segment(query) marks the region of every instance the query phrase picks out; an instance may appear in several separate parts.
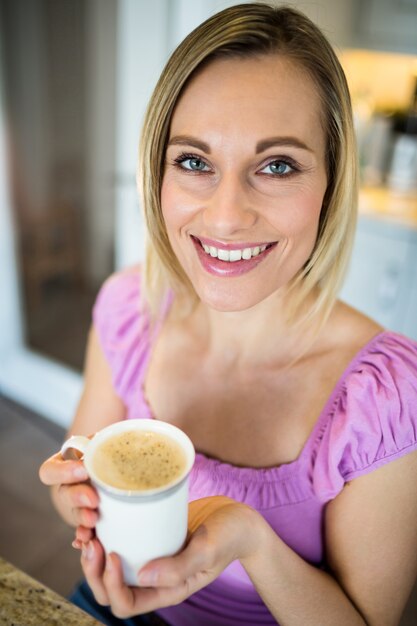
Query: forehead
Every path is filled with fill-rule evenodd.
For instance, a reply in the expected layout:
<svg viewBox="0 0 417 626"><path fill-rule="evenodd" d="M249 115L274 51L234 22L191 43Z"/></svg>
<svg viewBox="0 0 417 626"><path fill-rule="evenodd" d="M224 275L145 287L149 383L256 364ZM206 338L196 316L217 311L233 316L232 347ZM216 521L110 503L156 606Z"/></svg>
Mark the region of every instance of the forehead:
<svg viewBox="0 0 417 626"><path fill-rule="evenodd" d="M191 79L177 103L171 122L171 135L180 133L218 134L229 137L235 133L241 137L243 125L245 137L249 139L251 134L269 136L279 134L294 134L308 142L324 144L324 133L322 123L322 106L318 89L306 70L299 64L281 55L269 55L243 59L238 58L215 60L199 72Z"/></svg>

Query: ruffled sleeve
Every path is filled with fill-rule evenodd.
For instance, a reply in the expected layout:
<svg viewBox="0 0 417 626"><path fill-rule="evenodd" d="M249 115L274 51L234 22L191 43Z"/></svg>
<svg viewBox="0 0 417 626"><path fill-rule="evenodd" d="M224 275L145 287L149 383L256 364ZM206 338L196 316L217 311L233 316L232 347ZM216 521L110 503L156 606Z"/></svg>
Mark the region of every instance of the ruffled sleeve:
<svg viewBox="0 0 417 626"><path fill-rule="evenodd" d="M330 418L325 421L318 433L312 471L314 491L323 502L333 498L340 492L347 481L368 473L389 462L417 449L417 343L398 334L385 332L378 336L358 356L352 364L340 387L330 400Z"/></svg>
<svg viewBox="0 0 417 626"><path fill-rule="evenodd" d="M135 267L114 274L105 281L98 294L93 310L93 323L99 339L100 344L111 370L113 385L116 392L128 408L127 417L149 417L149 409L144 402L142 396L142 385L150 350L150 327L149 318L145 311L140 295L140 273L139 268Z"/></svg>

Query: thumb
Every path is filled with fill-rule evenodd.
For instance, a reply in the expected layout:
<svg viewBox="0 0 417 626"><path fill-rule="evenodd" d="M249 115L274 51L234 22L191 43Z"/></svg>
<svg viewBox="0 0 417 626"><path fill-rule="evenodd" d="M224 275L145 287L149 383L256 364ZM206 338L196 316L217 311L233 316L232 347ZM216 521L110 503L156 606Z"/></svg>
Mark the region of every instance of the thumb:
<svg viewBox="0 0 417 626"><path fill-rule="evenodd" d="M193 501L189 504L188 527L189 534L194 533L198 527L202 525L209 516L221 509L227 506L236 504L236 501L226 496L212 496Z"/></svg>

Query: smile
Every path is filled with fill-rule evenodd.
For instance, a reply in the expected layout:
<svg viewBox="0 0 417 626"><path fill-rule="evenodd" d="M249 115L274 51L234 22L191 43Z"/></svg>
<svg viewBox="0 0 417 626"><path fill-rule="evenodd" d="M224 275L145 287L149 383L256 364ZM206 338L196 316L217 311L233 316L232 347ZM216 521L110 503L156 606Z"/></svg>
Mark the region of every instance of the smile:
<svg viewBox="0 0 417 626"><path fill-rule="evenodd" d="M224 244L225 247L215 246L213 240L201 239L192 235L191 237L201 263L205 270L214 275L226 277L238 276L252 270L259 265L262 260L266 258L278 242L264 243L259 243L253 246L246 244Z"/></svg>
<svg viewBox="0 0 417 626"><path fill-rule="evenodd" d="M240 249L228 250L202 244L202 246L206 254L207 254L214 258L217 258L223 261L230 262L234 262L242 260L249 260L253 257L255 257L266 250L267 245L252 247L254 248L247 247Z"/></svg>

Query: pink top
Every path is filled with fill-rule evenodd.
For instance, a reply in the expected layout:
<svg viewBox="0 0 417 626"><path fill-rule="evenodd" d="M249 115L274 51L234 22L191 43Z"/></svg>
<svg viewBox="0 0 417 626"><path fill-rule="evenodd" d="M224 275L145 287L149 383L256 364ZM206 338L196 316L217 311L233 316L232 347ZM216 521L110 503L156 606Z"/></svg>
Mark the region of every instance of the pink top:
<svg viewBox="0 0 417 626"><path fill-rule="evenodd" d="M326 503L339 494L346 482L371 471L417 448L417 343L396 333L383 331L363 347L345 370L330 396L299 456L295 461L274 468L262 469L236 467L198 453L190 482L190 500L213 495L226 495L256 508L289 546L307 561L318 566L323 565L323 519ZM151 418L152 414L143 393L143 384L151 350L157 331L151 333L148 319L140 308L140 276L136 267L114 275L106 281L99 294L93 312L94 325L112 372L114 388L127 407L127 418ZM237 560L229 566L214 582L179 605L157 611L173 626L256 626L277 624Z"/></svg>

